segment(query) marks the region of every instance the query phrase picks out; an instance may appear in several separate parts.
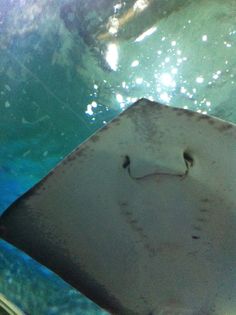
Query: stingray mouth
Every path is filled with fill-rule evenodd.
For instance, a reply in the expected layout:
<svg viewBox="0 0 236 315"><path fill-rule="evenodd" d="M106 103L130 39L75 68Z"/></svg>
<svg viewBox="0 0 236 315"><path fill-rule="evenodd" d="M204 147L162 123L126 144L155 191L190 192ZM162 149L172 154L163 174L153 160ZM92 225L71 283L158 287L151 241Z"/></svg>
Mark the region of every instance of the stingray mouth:
<svg viewBox="0 0 236 315"><path fill-rule="evenodd" d="M167 176L178 177L182 179L185 179L188 174L191 167L193 167L194 163L194 160L190 152L186 150L186 151L183 152L183 157L186 168L186 170L182 173L160 172L162 171L159 171L153 172L140 176L136 176L134 175L132 170L131 169L131 158L129 155L125 155L124 158L123 162L122 167L127 170L130 177L135 180L141 180L149 178L155 176Z"/></svg>
<svg viewBox="0 0 236 315"><path fill-rule="evenodd" d="M192 154L188 151L187 150L183 152L183 158L185 162L186 166L188 169L194 165L194 160Z"/></svg>

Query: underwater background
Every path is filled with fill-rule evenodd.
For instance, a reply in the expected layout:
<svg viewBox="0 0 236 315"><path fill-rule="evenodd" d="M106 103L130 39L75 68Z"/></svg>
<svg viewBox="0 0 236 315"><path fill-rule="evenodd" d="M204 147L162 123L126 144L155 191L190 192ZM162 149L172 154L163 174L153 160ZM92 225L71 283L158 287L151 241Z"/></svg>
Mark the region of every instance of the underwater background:
<svg viewBox="0 0 236 315"><path fill-rule="evenodd" d="M0 0L0 209L1 213L17 198L38 181L73 149L139 98L144 97L172 106L185 108L211 115L236 123L236 90L235 86L236 64L236 0L137 0L117 1L109 0ZM51 272L5 242L0 241L0 291L24 311L31 315L78 314L93 315L106 313Z"/></svg>

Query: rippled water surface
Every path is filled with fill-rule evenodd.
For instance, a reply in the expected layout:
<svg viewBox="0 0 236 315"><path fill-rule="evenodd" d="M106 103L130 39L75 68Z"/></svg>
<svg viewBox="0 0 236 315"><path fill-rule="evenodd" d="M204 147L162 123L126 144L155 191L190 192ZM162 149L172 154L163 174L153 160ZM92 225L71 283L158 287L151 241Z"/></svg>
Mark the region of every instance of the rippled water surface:
<svg viewBox="0 0 236 315"><path fill-rule="evenodd" d="M129 1L87 0L0 0L0 158L0 208L1 212L13 201L41 178L60 160L89 136L139 98L144 97L170 105L189 109L236 122L236 90L235 86L236 64L236 0L223 1L217 0L182 1L146 0ZM1 242L0 261L0 291L6 295L30 314L103 314L100 309L48 271L6 244Z"/></svg>

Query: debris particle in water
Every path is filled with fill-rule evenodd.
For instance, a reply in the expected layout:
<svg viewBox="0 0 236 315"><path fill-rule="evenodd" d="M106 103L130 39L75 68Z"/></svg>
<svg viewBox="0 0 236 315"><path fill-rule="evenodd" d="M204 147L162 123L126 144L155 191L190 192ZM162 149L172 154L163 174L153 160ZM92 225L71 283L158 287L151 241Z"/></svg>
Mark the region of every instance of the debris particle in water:
<svg viewBox="0 0 236 315"><path fill-rule="evenodd" d="M10 102L8 101L5 102L5 107L8 108L11 106Z"/></svg>
<svg viewBox="0 0 236 315"><path fill-rule="evenodd" d="M4 86L7 91L8 89L9 93L11 90L10 86L6 84Z"/></svg>

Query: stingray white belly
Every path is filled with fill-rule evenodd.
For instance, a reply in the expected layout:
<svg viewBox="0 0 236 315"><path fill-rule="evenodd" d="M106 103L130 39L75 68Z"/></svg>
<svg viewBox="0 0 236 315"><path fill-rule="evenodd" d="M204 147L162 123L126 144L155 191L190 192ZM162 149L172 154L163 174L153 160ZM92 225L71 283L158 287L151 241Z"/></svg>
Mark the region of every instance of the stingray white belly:
<svg viewBox="0 0 236 315"><path fill-rule="evenodd" d="M189 111L169 107L145 100L140 100L81 145L73 152L43 180L13 204L3 215L0 220L2 237L57 273L64 279L106 309L115 314L129 315L175 315L236 315L236 154L236 126L214 118Z"/></svg>

